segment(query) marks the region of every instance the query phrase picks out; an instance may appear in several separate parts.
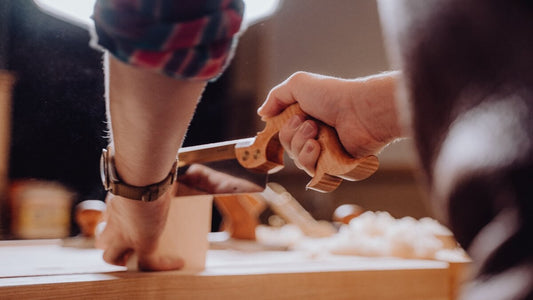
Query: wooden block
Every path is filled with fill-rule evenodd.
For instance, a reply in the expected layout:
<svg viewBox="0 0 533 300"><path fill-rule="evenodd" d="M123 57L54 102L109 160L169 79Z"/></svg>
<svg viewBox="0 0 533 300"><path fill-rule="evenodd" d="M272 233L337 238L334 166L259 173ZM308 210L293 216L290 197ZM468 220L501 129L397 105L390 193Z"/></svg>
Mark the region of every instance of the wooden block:
<svg viewBox="0 0 533 300"><path fill-rule="evenodd" d="M184 269L197 271L205 268L206 255L209 245L207 237L211 229L211 218L213 195L197 195L193 196L172 197L167 223L162 234L162 244L159 245L161 254L170 253L178 255L184 259L185 263Z"/></svg>

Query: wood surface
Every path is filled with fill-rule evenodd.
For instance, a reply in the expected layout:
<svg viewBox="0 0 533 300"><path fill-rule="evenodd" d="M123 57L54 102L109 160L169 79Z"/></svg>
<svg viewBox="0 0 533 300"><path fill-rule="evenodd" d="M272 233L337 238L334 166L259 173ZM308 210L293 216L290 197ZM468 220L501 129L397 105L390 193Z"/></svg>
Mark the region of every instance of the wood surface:
<svg viewBox="0 0 533 300"><path fill-rule="evenodd" d="M205 271L136 272L105 264L101 258L101 250L62 247L60 239L36 242L0 242L0 298L5 299L204 299L368 299L376 300L383 299L435 300L451 299L453 293L451 284L452 272L447 262L386 258L369 258L345 256L311 256L306 253L291 251L258 251L208 250Z"/></svg>
<svg viewBox="0 0 533 300"><path fill-rule="evenodd" d="M343 179L352 181L356 181L365 179L372 175L378 169L379 163L377 157L372 155L361 158L354 158L347 153L340 143L336 132L333 128L324 123L314 119L318 126L318 141L321 146L321 151L317 163L315 174L306 187L321 192L330 192L334 190L339 186ZM275 117L263 119L266 123L264 130L258 133L256 139L252 145L245 147L236 146L235 150L237 158L243 167L257 171L272 173L276 172L283 167L283 149L280 144L278 132L293 116L298 115L305 119L311 118L303 112L297 103L288 107L281 113Z"/></svg>

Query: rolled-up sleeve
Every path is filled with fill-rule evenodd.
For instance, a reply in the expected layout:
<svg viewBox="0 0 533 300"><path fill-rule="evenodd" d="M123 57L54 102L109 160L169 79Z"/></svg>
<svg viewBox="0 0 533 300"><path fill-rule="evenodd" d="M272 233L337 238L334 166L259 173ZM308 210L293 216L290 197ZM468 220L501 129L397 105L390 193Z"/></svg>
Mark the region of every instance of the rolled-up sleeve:
<svg viewBox="0 0 533 300"><path fill-rule="evenodd" d="M105 49L118 59L128 64L164 74L178 79L199 80L214 80L222 73L232 57L241 26L244 8L243 0L99 0L95 3L93 18L95 22L92 44Z"/></svg>

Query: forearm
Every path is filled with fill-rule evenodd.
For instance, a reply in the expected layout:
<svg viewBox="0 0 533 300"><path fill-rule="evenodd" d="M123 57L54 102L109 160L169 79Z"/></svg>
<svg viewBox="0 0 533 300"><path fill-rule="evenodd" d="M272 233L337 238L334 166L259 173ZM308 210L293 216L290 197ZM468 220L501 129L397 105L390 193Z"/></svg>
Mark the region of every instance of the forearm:
<svg viewBox="0 0 533 300"><path fill-rule="evenodd" d="M395 140L406 136L401 121L397 98L397 84L401 74L398 70L375 75L348 80L344 99L339 106L335 126L337 128L347 127L339 132L339 136L343 141L345 147L351 154L362 156L379 153L382 149Z"/></svg>
<svg viewBox="0 0 533 300"><path fill-rule="evenodd" d="M108 80L107 85L114 88L108 89L108 112L110 120L111 135L115 151L115 161L116 169L122 180L130 185L143 186L158 182L167 176L185 135L186 131L206 82L186 81L178 80L127 65L109 55L108 60Z"/></svg>
<svg viewBox="0 0 533 300"><path fill-rule="evenodd" d="M95 29L93 33L93 44L103 47L109 54L106 63L106 86L110 135L114 150L114 167L123 183L136 186L145 186L160 182L168 176L206 82L220 75L231 58L242 18L244 6L241 0L233 0L214 3L206 0L184 1L167 0L147 1L121 0L97 0L94 11ZM138 266L145 270L169 270L183 268L183 262L178 253L170 253L161 250L176 236L162 236L166 223L172 195L168 192L159 196L157 201L146 203L129 199L127 194L115 193L106 199L106 227L97 239L97 245L104 250L104 258L108 263L123 265L133 252L139 257Z"/></svg>
<svg viewBox="0 0 533 300"><path fill-rule="evenodd" d="M354 79L350 94L350 100L354 110L363 127L367 129L375 139L381 142L388 143L395 139L400 138L405 136L405 132L403 132L399 116L399 110L397 100L397 83L401 74L398 70L388 72L361 78ZM342 113L339 113L339 117L342 117Z"/></svg>

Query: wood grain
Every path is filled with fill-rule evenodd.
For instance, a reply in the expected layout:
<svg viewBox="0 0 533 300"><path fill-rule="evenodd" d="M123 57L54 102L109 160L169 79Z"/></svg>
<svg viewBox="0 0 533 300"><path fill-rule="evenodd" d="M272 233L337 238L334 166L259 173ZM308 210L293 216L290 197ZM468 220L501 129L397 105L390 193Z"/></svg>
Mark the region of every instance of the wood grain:
<svg viewBox="0 0 533 300"><path fill-rule="evenodd" d="M386 299L433 300L450 299L452 294L450 285L451 271L447 262L385 258L371 258L340 256L313 257L301 252L291 251L262 251L246 252L230 250L209 250L205 270L200 272L182 271L144 273L140 272L123 271L118 267L106 265L101 259L99 249L66 249L57 242L55 244L25 245L0 243L0 263L3 267L0 279L0 298L13 299L65 299L78 298L97 299L233 299L370 299L375 300ZM30 273L23 275L18 271L21 267ZM65 252L70 252L67 261ZM14 259L21 260L6 264ZM65 272L57 272L59 267ZM77 261L77 267L71 264Z"/></svg>

